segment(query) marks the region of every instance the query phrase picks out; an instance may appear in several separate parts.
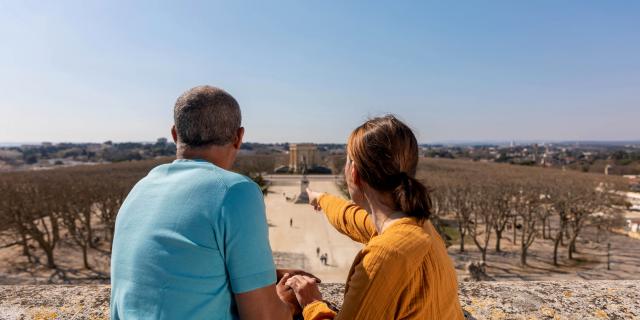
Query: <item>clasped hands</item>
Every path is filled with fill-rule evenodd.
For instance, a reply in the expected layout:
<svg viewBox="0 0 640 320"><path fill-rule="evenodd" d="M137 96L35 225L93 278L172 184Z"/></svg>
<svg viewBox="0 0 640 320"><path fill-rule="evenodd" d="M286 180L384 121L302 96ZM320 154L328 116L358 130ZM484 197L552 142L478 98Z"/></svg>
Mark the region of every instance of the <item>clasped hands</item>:
<svg viewBox="0 0 640 320"><path fill-rule="evenodd" d="M322 281L314 275L301 270L287 269L278 269L277 274L278 282L276 286L277 293L281 300L288 304L293 315L298 315L302 313L302 309L307 305L315 301L322 300L322 295L317 284Z"/></svg>

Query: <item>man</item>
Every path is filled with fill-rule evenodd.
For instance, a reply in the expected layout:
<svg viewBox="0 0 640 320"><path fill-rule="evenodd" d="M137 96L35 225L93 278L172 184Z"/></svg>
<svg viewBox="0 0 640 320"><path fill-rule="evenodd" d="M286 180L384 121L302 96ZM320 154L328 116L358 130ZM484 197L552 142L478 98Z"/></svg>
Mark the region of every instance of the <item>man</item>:
<svg viewBox="0 0 640 320"><path fill-rule="evenodd" d="M178 98L174 110L175 123L171 131L177 146L177 161L156 167L134 187L124 202L117 217L111 264L112 293L111 298L111 319L291 319L297 305L293 292L284 288L288 274L276 285L277 276L269 243L263 196L258 186L246 177L229 171L235 159L244 135L239 105L233 97L223 90L209 86L199 86L186 92Z"/></svg>

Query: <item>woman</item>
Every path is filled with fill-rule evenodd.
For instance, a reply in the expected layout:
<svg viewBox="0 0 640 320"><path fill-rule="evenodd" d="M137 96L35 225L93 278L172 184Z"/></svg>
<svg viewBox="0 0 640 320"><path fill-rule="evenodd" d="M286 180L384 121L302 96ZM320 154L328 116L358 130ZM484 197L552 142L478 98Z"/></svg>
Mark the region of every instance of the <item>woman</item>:
<svg viewBox="0 0 640 320"><path fill-rule="evenodd" d="M431 204L427 189L415 177L418 160L418 147L416 139L410 128L392 115L371 119L354 130L349 139L347 149L347 160L344 173L353 203L328 194L323 194L308 190L311 204L318 210L323 210L331 224L340 232L365 245L356 257L348 276L342 310L336 313L323 299L314 278L298 275L287 279L285 284L293 289L307 319L464 319L458 298L456 274L443 242L428 219L430 214Z"/></svg>

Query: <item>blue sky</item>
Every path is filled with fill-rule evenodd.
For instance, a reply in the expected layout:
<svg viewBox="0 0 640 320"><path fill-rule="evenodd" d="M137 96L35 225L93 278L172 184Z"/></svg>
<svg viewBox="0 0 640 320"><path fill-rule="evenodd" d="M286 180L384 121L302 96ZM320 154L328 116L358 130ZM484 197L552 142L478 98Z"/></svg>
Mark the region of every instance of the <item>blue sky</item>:
<svg viewBox="0 0 640 320"><path fill-rule="evenodd" d="M0 1L0 142L76 141L151 141L162 136L168 137L174 100L187 88L201 84L212 84L226 89L240 101L249 142L343 142L350 131L368 117L390 112L398 115L415 129L421 142L460 140L640 140L640 1L255 1Z"/></svg>

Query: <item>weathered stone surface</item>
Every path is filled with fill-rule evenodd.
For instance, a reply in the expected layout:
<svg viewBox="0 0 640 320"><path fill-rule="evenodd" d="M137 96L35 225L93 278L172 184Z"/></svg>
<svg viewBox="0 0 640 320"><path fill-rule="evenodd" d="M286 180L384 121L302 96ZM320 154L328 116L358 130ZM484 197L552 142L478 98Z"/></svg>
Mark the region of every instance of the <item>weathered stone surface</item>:
<svg viewBox="0 0 640 320"><path fill-rule="evenodd" d="M460 285L460 298L463 308L471 319L640 319L640 281L583 281L579 282L465 282ZM99 285L69 286L50 285L40 286L0 286L0 319L108 319L110 287ZM344 288L343 284L322 284L321 288L326 299L340 306Z"/></svg>
<svg viewBox="0 0 640 320"><path fill-rule="evenodd" d="M23 319L36 319L40 320L59 319L109 319L110 287L105 285L82 285L78 286L50 285L18 286L5 285L0 287L0 319L4 320Z"/></svg>
<svg viewBox="0 0 640 320"><path fill-rule="evenodd" d="M561 282L465 282L460 285L460 298L464 309L477 319L640 319L640 281L581 281Z"/></svg>

